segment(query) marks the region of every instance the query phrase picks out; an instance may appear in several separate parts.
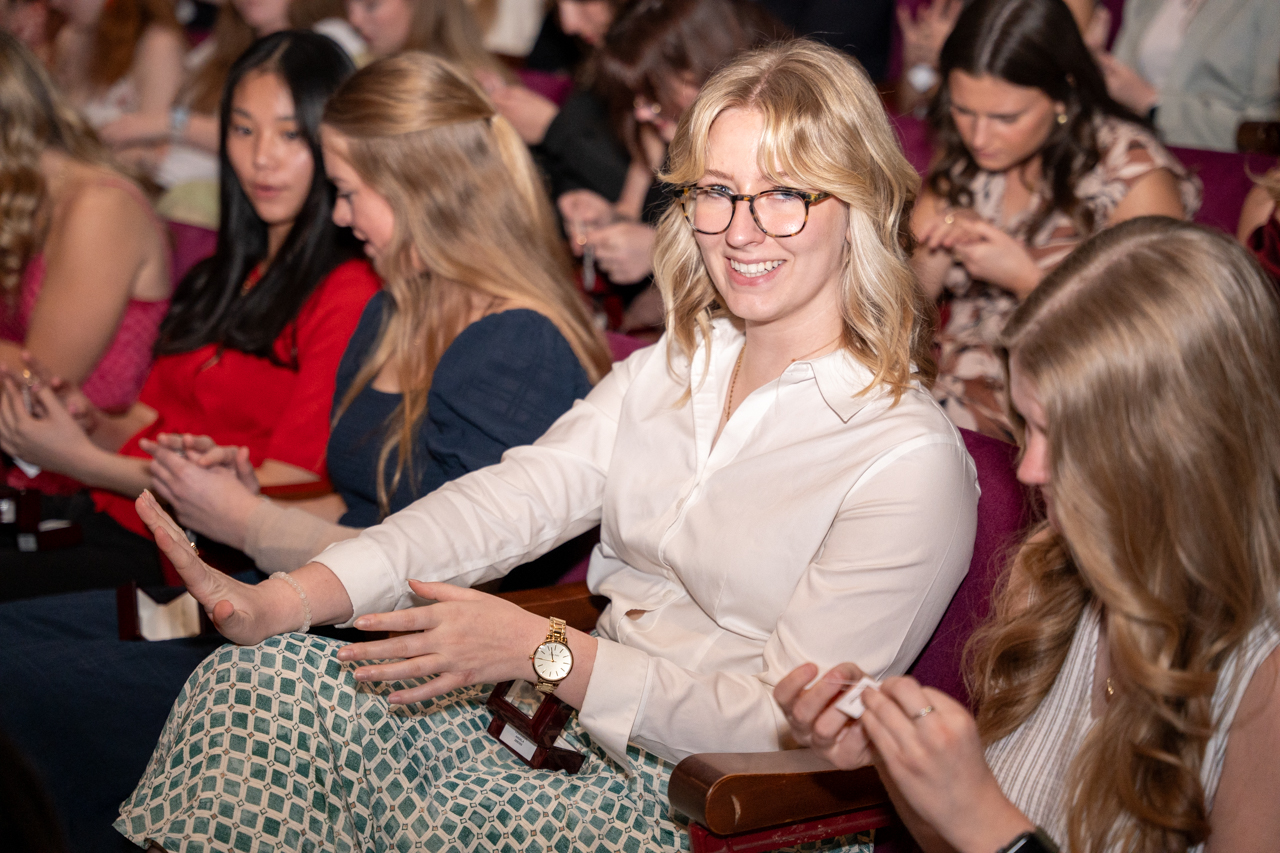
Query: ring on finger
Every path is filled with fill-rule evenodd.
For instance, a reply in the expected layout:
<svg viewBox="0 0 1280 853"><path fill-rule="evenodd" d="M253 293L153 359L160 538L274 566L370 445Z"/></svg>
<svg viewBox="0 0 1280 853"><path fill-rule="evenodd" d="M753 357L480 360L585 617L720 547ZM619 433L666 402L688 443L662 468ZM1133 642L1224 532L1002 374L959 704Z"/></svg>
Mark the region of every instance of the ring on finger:
<svg viewBox="0 0 1280 853"><path fill-rule="evenodd" d="M928 705L918 711L913 716L913 720L921 719L934 712L935 708L931 705Z"/></svg>
<svg viewBox="0 0 1280 853"><path fill-rule="evenodd" d="M954 213L947 213L944 217L944 223L948 225L954 224L956 217Z"/></svg>

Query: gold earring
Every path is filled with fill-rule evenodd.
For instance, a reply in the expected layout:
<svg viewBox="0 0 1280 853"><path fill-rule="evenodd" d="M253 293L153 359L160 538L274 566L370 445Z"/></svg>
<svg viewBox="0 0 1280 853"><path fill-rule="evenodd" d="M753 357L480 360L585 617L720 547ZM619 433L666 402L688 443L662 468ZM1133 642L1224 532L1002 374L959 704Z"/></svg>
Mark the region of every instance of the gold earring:
<svg viewBox="0 0 1280 853"><path fill-rule="evenodd" d="M1057 114L1057 123L1061 125L1066 124L1068 120L1068 118L1065 112L1061 112Z"/></svg>

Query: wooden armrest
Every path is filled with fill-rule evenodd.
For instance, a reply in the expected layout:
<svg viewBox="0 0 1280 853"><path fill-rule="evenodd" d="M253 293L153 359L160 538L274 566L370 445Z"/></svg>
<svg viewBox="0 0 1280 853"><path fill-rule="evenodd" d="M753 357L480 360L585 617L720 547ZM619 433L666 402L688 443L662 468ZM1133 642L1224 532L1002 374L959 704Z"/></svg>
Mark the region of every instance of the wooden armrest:
<svg viewBox="0 0 1280 853"><path fill-rule="evenodd" d="M759 753L708 753L688 757L680 762L669 780L669 800L676 809L717 835L730 835L821 818L850 811L888 805L890 801L874 766L848 771L838 769L809 749Z"/></svg>
<svg viewBox="0 0 1280 853"><path fill-rule="evenodd" d="M609 602L606 597L592 595L584 581L548 587L502 593L501 597L516 604L529 611L545 617L555 616L565 620L568 625L582 631L593 631L600 615Z"/></svg>
<svg viewBox="0 0 1280 853"><path fill-rule="evenodd" d="M1253 152L1273 156L1280 155L1280 122L1274 121L1247 121L1242 123L1237 127L1236 141L1237 151L1245 153Z"/></svg>
<svg viewBox="0 0 1280 853"><path fill-rule="evenodd" d="M308 500L323 497L333 493L334 489L330 481L327 478L310 482L262 486L259 491L262 496L278 500Z"/></svg>

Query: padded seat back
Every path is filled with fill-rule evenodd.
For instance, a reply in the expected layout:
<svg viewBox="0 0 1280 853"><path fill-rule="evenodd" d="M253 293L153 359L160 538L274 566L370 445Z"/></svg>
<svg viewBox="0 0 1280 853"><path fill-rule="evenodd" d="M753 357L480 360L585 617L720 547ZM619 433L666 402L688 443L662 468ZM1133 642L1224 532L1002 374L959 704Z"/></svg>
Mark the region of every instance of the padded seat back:
<svg viewBox="0 0 1280 853"><path fill-rule="evenodd" d="M1030 493L1016 479L1017 446L961 428L966 446L974 460L981 490L973 555L968 571L933 636L909 672L922 683L943 691L967 705L970 699L962 678L962 662L964 646L973 632L989 614L992 590L1021 534L1035 515Z"/></svg>

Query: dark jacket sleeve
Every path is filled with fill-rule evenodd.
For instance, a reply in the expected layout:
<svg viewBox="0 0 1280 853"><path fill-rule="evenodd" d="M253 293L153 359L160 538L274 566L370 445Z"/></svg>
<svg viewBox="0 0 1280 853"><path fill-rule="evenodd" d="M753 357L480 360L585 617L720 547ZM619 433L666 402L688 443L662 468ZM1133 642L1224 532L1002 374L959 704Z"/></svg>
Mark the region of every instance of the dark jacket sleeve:
<svg viewBox="0 0 1280 853"><path fill-rule="evenodd" d="M541 144L532 150L549 178L553 198L571 189L589 189L615 203L622 190L630 160L624 146L617 140L609 126L606 108L591 92L578 90L568 98L549 127Z"/></svg>

